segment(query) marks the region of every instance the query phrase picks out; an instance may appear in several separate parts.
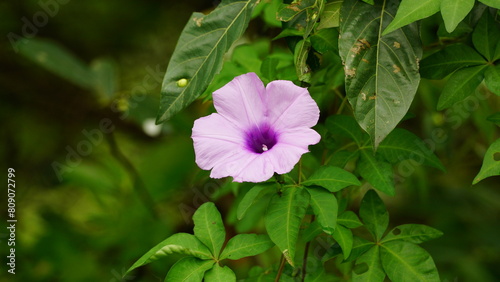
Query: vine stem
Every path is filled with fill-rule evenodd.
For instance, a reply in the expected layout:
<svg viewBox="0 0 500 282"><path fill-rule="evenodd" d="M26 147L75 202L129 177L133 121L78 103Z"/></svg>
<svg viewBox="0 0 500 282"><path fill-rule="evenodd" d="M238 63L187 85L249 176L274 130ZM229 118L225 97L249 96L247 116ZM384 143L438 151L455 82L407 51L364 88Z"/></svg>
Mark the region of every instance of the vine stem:
<svg viewBox="0 0 500 282"><path fill-rule="evenodd" d="M303 259L302 274L301 281L304 282L305 280L307 264L307 261L310 244L311 241L308 241L305 246ZM310 221L311 224L315 219L315 215L312 215Z"/></svg>
<svg viewBox="0 0 500 282"><path fill-rule="evenodd" d="M281 259L280 266L276 277L275 280L275 282L279 282L280 280L280 278L284 269L286 259L285 261L285 258L283 254L281 257Z"/></svg>

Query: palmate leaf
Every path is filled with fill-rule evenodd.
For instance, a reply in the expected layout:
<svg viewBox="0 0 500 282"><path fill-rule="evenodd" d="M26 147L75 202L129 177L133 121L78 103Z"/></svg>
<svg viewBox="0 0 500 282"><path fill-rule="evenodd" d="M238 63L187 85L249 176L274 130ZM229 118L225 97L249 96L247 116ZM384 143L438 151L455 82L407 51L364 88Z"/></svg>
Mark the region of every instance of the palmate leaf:
<svg viewBox="0 0 500 282"><path fill-rule="evenodd" d="M249 234L238 234L229 240L220 257L220 260L225 259L237 260L245 257L257 255L271 248L274 244L267 235Z"/></svg>
<svg viewBox="0 0 500 282"><path fill-rule="evenodd" d="M270 202L265 218L265 224L267 232L272 241L278 246L290 265L294 266L294 260L297 241L301 222L305 215L309 202L309 195L303 188L293 187L288 187L283 191L282 195L275 194Z"/></svg>
<svg viewBox="0 0 500 282"><path fill-rule="evenodd" d="M356 228L362 226L363 224L355 213L351 211L346 211L339 215L337 219L337 223L348 228Z"/></svg>
<svg viewBox="0 0 500 282"><path fill-rule="evenodd" d="M381 239L388 226L389 222L389 216L385 206L383 202L378 195L374 190L369 190L365 195L361 203L359 213L362 220L364 224L373 236L377 242Z"/></svg>
<svg viewBox="0 0 500 282"><path fill-rule="evenodd" d="M222 67L223 57L225 53L238 38L244 33L257 0L239 1L224 0L218 7L209 14L193 13L181 34L178 42L170 61L163 81L161 94L160 107L156 123L164 122L191 103L202 93Z"/></svg>
<svg viewBox="0 0 500 282"><path fill-rule="evenodd" d="M336 197L332 193L320 188L308 188L307 190L310 195L310 203L314 213L317 217L317 220L326 234L332 235L334 231L336 224L337 220L338 206Z"/></svg>
<svg viewBox="0 0 500 282"><path fill-rule="evenodd" d="M178 233L171 236L160 243L154 247L135 262L127 271L127 273L138 267L142 266L156 260L174 253L182 254L186 254L197 257L201 259L210 259L212 256L210 251L202 242L197 239L194 235L185 233Z"/></svg>
<svg viewBox="0 0 500 282"><path fill-rule="evenodd" d="M441 231L425 225L419 224L405 224L396 227L392 230L383 238L382 243L384 243L396 240L401 240L417 244L430 240L437 238L443 235Z"/></svg>
<svg viewBox="0 0 500 282"><path fill-rule="evenodd" d="M357 170L362 177L376 189L385 193L388 195L393 196L395 195L395 188L393 174L392 165L384 161L379 160L373 155L373 151L370 149L361 150L361 157L357 165Z"/></svg>
<svg viewBox="0 0 500 282"><path fill-rule="evenodd" d="M214 260L201 260L197 258L193 257L185 257L176 262L170 269L165 278L165 282L175 281L192 282L199 282L203 279L205 272L213 266L215 262Z"/></svg>
<svg viewBox="0 0 500 282"><path fill-rule="evenodd" d="M377 244L367 251L356 260L356 264L353 270L352 281L361 281L372 282L383 281L386 275L382 266L380 258L380 248Z"/></svg>
<svg viewBox="0 0 500 282"><path fill-rule="evenodd" d="M228 267L226 266L222 267L218 264L215 264L210 270L205 273L204 281L207 282L231 282L236 281L236 276L232 270Z"/></svg>
<svg viewBox="0 0 500 282"><path fill-rule="evenodd" d="M473 185L484 179L491 176L495 176L500 175L500 139L497 139L494 143L490 145L484 157L482 166L480 171L473 181Z"/></svg>
<svg viewBox="0 0 500 282"><path fill-rule="evenodd" d="M472 9L476 0L441 0L441 4L440 8L447 32L449 33L453 32L458 25L468 14Z"/></svg>
<svg viewBox="0 0 500 282"><path fill-rule="evenodd" d="M416 92L420 79L418 64L422 54L422 49L416 24L411 24L386 35L382 36L382 31L391 21L397 9L398 0L381 0L376 2L374 6L355 0L345 0L341 12L341 18L339 46L340 54L345 64L346 84L346 90L349 101L353 108L355 118L360 125L370 136L375 148L395 127L407 112Z"/></svg>
<svg viewBox="0 0 500 282"><path fill-rule="evenodd" d="M337 225L333 233L333 237L341 247L344 257L344 258L348 258L350 255L352 250L353 244L353 235L351 230L340 225Z"/></svg>
<svg viewBox="0 0 500 282"><path fill-rule="evenodd" d="M306 186L310 186L315 185L320 186L332 192L336 192L346 187L353 185L361 185L360 181L351 173L345 170L338 167L330 166L322 166L312 175L305 181L301 183Z"/></svg>
<svg viewBox="0 0 500 282"><path fill-rule="evenodd" d="M220 213L212 202L207 202L200 206L196 211L193 216L194 226L194 235L204 244L208 247L215 257L219 257L218 256L225 240L226 234L225 230Z"/></svg>

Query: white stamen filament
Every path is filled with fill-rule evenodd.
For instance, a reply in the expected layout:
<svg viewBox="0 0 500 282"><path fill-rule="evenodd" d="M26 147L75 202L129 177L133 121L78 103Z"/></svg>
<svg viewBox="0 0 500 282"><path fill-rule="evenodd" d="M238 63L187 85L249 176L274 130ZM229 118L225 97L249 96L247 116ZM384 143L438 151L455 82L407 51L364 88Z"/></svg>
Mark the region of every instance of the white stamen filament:
<svg viewBox="0 0 500 282"><path fill-rule="evenodd" d="M262 145L262 149L264 152L269 150L268 149L267 145L263 144Z"/></svg>

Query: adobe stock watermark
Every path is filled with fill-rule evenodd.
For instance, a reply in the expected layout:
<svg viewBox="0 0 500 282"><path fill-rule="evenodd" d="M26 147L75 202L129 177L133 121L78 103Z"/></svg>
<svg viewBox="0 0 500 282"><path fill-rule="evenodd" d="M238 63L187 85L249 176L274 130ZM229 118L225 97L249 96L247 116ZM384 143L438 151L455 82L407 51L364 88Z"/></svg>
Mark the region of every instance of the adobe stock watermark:
<svg viewBox="0 0 500 282"><path fill-rule="evenodd" d="M35 37L38 33L40 29L44 27L49 23L49 19L55 17L59 13L61 5L67 4L70 0L41 0L37 3L39 7L41 9L34 13L31 18L26 17L22 17L21 20L23 24L20 34L12 32L7 33L7 38L16 53L19 51L18 44L24 44L22 39L30 39Z"/></svg>
<svg viewBox="0 0 500 282"><path fill-rule="evenodd" d="M83 129L81 132L84 138L73 147L69 145L65 147L67 153L63 162L53 161L51 165L59 181L62 182L64 174L72 172L82 162L84 158L92 154L94 148L100 145L104 140L105 134L111 134L117 128L113 122L112 119L105 117L100 120L97 127L90 130ZM161 85L164 73L160 69L160 65L157 65L154 69L149 66L145 67L146 74L140 84L131 89L130 95L123 97L128 100L128 106L126 110L121 109L119 105L122 98L116 98L111 102L109 107L113 113L119 114L119 119L124 120L130 115L130 109L136 108L146 97L147 93L152 91L159 85Z"/></svg>

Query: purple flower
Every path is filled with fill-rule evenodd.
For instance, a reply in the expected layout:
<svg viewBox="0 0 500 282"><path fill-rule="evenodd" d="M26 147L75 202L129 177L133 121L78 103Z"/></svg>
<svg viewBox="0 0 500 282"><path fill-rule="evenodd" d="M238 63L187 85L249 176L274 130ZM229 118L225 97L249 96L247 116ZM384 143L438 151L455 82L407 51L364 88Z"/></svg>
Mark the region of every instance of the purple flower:
<svg viewBox="0 0 500 282"><path fill-rule="evenodd" d="M261 182L270 179L274 172L281 174L290 172L303 154L308 152L308 146L319 143L320 135L310 127L317 124L319 116L319 108L306 89L296 86L290 81L279 80L270 82L265 88L262 82L254 72L238 76L218 90L213 93L213 101L217 112L195 121L192 135L196 157L196 162L199 167L205 170L212 169L210 177L217 178L232 176L236 182Z"/></svg>

